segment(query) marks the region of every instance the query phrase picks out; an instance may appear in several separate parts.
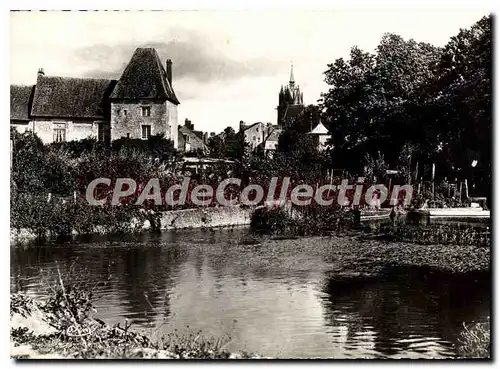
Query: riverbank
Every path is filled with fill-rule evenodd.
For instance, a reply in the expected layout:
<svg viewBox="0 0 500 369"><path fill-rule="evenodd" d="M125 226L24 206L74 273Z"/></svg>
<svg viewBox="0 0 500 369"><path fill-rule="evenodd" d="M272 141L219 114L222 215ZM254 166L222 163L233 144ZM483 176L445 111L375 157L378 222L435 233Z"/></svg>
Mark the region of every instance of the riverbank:
<svg viewBox="0 0 500 369"><path fill-rule="evenodd" d="M237 206L229 206L225 207L209 207L190 209L174 210L160 213L157 228L159 230L192 229L241 226L250 225L253 208ZM10 235L10 240L11 244L24 244L34 241L38 237L36 232L24 228L19 230L11 228ZM134 218L132 221L132 229L139 231L149 230L152 228L150 219L142 222ZM97 226L93 229L93 234L107 234L106 228ZM80 233L73 229L70 235L80 235L89 233ZM51 238L50 232L47 232L46 238Z"/></svg>
<svg viewBox="0 0 500 369"><path fill-rule="evenodd" d="M171 335L155 340L151 338L154 332L146 333L133 332L126 320L123 327L119 324L111 326L100 320L92 318L89 313L92 309L90 300L84 301L76 299L76 295L92 296L87 292L65 286L46 301L35 300L24 294L11 294L11 357L18 359L238 359L261 358L255 355L247 353L230 353L224 349L229 337L215 338L207 338L199 332L194 332L187 335ZM68 291L68 295L61 296L60 291Z"/></svg>

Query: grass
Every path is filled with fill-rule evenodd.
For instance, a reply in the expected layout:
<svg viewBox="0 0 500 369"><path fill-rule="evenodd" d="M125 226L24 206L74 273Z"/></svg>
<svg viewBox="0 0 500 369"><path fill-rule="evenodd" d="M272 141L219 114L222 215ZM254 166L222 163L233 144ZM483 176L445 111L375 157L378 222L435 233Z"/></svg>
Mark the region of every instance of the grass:
<svg viewBox="0 0 500 369"><path fill-rule="evenodd" d="M490 323L481 323L477 322L469 325L464 324L464 329L461 334L459 340L460 344L458 348L459 355L462 357L471 358L490 358L491 343L490 340Z"/></svg>

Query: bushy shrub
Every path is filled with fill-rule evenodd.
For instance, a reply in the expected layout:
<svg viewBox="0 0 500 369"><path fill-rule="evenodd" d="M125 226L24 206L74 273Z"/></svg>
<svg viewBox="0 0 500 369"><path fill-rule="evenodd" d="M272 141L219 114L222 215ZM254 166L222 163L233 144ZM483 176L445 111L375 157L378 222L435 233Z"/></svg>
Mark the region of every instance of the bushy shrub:
<svg viewBox="0 0 500 369"><path fill-rule="evenodd" d="M339 206L324 206L312 205L299 207L259 208L252 214L251 225L257 232L279 235L307 236L312 235L324 235L343 230L355 224L355 218L354 213L344 210Z"/></svg>

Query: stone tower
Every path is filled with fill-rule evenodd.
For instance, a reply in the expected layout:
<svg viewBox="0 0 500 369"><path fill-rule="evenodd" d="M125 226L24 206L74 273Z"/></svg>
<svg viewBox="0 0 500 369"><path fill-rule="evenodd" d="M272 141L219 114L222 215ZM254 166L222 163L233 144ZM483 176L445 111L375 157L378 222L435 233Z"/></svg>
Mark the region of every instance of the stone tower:
<svg viewBox="0 0 500 369"><path fill-rule="evenodd" d="M157 52L154 48L137 48L117 83L110 97L111 105L111 139L115 140L124 137L134 139L148 139L151 135L162 134L173 141L174 147L178 148L178 134L177 107L179 103L172 86L172 62L169 58L163 67Z"/></svg>

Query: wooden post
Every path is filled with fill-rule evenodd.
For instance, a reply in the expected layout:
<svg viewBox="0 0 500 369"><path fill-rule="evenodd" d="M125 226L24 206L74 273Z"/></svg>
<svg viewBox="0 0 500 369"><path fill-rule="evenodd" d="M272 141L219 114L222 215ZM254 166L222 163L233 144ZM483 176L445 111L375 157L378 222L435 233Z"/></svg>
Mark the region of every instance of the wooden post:
<svg viewBox="0 0 500 369"><path fill-rule="evenodd" d="M468 187L468 181L469 180L465 179L465 196L467 200L469 198Z"/></svg>
<svg viewBox="0 0 500 369"><path fill-rule="evenodd" d="M418 174L419 164L417 161L416 165L415 174L415 179L414 177L415 184L418 180Z"/></svg>
<svg viewBox="0 0 500 369"><path fill-rule="evenodd" d="M461 181L460 181L459 196L460 203L462 200L462 186L463 182Z"/></svg>
<svg viewBox="0 0 500 369"><path fill-rule="evenodd" d="M432 195L434 199L435 196L435 188L434 184L435 176L435 165L433 162L432 169Z"/></svg>

